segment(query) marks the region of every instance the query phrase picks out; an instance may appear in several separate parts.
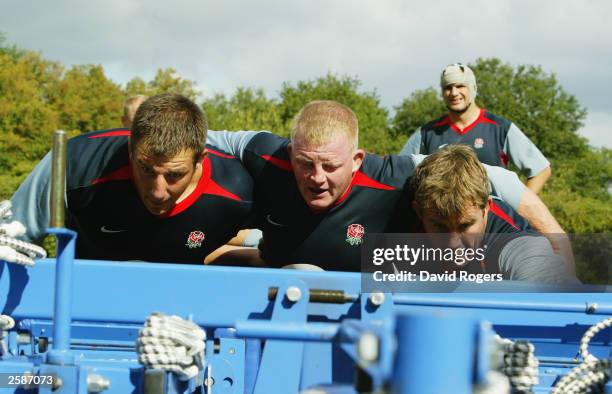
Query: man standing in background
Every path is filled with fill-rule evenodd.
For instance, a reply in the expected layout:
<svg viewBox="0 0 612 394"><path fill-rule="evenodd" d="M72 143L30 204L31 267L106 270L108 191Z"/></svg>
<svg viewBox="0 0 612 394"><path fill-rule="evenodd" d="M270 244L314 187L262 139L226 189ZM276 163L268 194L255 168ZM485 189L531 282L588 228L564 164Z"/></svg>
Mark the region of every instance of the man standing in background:
<svg viewBox="0 0 612 394"><path fill-rule="evenodd" d="M121 117L123 127L130 129L132 125L133 120L137 110L142 103L148 98L144 95L136 95L128 98L124 103L124 112L122 118Z"/></svg>
<svg viewBox="0 0 612 394"><path fill-rule="evenodd" d="M489 165L505 167L510 159L521 171L526 173L528 180L526 184L533 192L539 193L551 174L550 163L539 150L514 123L486 111L476 105L477 85L473 71L466 65L456 63L446 67L442 73L440 83L443 101L448 109L448 114L423 125L413 133L399 154L430 154L447 145L454 144L464 144L472 147L481 162Z"/></svg>

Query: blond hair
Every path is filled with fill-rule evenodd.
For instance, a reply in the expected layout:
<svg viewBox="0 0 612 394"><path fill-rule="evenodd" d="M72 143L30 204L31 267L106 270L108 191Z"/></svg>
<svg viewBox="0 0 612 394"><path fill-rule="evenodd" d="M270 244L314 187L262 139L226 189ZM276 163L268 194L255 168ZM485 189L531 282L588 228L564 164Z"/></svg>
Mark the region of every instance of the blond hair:
<svg viewBox="0 0 612 394"><path fill-rule="evenodd" d="M337 139L339 135L343 134L347 136L348 141L352 143L352 149L356 150L358 146L358 121L354 112L348 107L335 101L323 100L310 102L300 110L293 120L291 132L291 141L294 142L295 138L298 133L306 142L321 146Z"/></svg>
<svg viewBox="0 0 612 394"><path fill-rule="evenodd" d="M455 218L462 217L468 209L475 206L482 209L487 205L490 189L488 177L485 169L478 159L475 153L468 145L448 145L425 158L417 167L411 179L411 185L414 195L414 199L421 209L432 210L442 217L447 218Z"/></svg>

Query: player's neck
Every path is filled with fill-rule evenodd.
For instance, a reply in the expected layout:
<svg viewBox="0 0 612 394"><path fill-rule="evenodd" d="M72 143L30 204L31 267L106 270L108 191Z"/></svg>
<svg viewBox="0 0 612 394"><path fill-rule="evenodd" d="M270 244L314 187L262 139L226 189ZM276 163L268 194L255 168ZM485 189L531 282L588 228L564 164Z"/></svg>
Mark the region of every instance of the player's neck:
<svg viewBox="0 0 612 394"><path fill-rule="evenodd" d="M449 111L449 117L452 123L461 129L463 129L470 125L477 120L480 114L480 108L473 101L465 110L461 112Z"/></svg>

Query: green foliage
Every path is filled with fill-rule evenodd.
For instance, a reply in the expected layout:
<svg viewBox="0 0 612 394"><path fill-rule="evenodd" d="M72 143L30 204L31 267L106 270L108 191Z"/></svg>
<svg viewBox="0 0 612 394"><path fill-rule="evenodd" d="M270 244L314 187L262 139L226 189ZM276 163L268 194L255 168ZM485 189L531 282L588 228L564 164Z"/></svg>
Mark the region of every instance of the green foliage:
<svg viewBox="0 0 612 394"><path fill-rule="evenodd" d="M565 230L570 233L583 233L612 232L612 198L607 189L612 183L612 151L608 149L603 149L599 151L589 151L584 157L567 160L556 160L552 162L553 175L543 191L542 198Z"/></svg>
<svg viewBox="0 0 612 394"><path fill-rule="evenodd" d="M69 130L77 130L82 133L98 129L105 129L119 126L119 120L122 109L123 93L119 85L115 84L106 77L101 65L84 65L82 66L75 66L66 72L50 94L50 102L59 115L62 128Z"/></svg>
<svg viewBox="0 0 612 394"><path fill-rule="evenodd" d="M540 66L520 65L515 68L508 64L502 63L500 59L479 59L469 66L473 69L477 79L478 89L477 103L491 112L511 120L529 137L549 159L584 156L588 151L586 140L577 134L586 116L586 110L580 105L575 97L564 90L559 84L554 74L545 73Z"/></svg>
<svg viewBox="0 0 612 394"><path fill-rule="evenodd" d="M255 90L250 88L238 88L232 97L228 98L222 94L218 94L209 100L205 100L202 106L208 117L209 128L215 130L267 130L277 132L283 129L283 123L280 114L279 106L277 101L267 98L263 90L259 89Z"/></svg>
<svg viewBox="0 0 612 394"><path fill-rule="evenodd" d="M348 106L356 113L359 124L359 146L369 151L382 154L390 151L395 147L390 135L387 110L380 105L380 99L375 91L363 92L359 91L361 83L357 78L346 77L340 77L330 74L311 81L299 81L294 85L290 83L284 83L280 93L281 100L280 107L281 118L284 125L282 135L288 136L293 118L306 103L315 100L334 100Z"/></svg>
<svg viewBox="0 0 612 394"><path fill-rule="evenodd" d="M174 68L158 69L158 70L153 80L146 82L139 77L135 77L126 84L125 92L127 97L140 94L151 96L162 93L178 93L195 101L199 98L200 93L196 88L196 82L181 77Z"/></svg>
<svg viewBox="0 0 612 394"><path fill-rule="evenodd" d="M20 55L16 52L8 51L11 53L0 52L0 198L8 197L46 151L49 145L47 140L53 131L58 125L58 116L48 104L46 96L47 86L56 75L57 65L43 60L37 53L24 53Z"/></svg>
<svg viewBox="0 0 612 394"><path fill-rule="evenodd" d="M395 107L395 115L392 122L392 132L393 138L399 146L399 150L414 131L424 124L440 116L445 113L446 109L438 91L433 88L415 91L399 105Z"/></svg>

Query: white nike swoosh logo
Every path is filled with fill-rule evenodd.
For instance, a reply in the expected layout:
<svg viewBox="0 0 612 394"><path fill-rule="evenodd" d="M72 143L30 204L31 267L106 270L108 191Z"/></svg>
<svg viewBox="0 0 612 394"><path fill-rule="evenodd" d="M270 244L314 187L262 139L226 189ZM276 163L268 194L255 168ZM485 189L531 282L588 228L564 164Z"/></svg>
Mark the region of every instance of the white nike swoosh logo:
<svg viewBox="0 0 612 394"><path fill-rule="evenodd" d="M286 225L279 223L278 223L274 221L271 219L271 215L268 214L266 218L267 222L271 224L278 227L283 227Z"/></svg>
<svg viewBox="0 0 612 394"><path fill-rule="evenodd" d="M106 226L102 226L100 229L101 232L106 233L119 233L127 231L127 230L122 229L116 230L114 230L106 228Z"/></svg>

